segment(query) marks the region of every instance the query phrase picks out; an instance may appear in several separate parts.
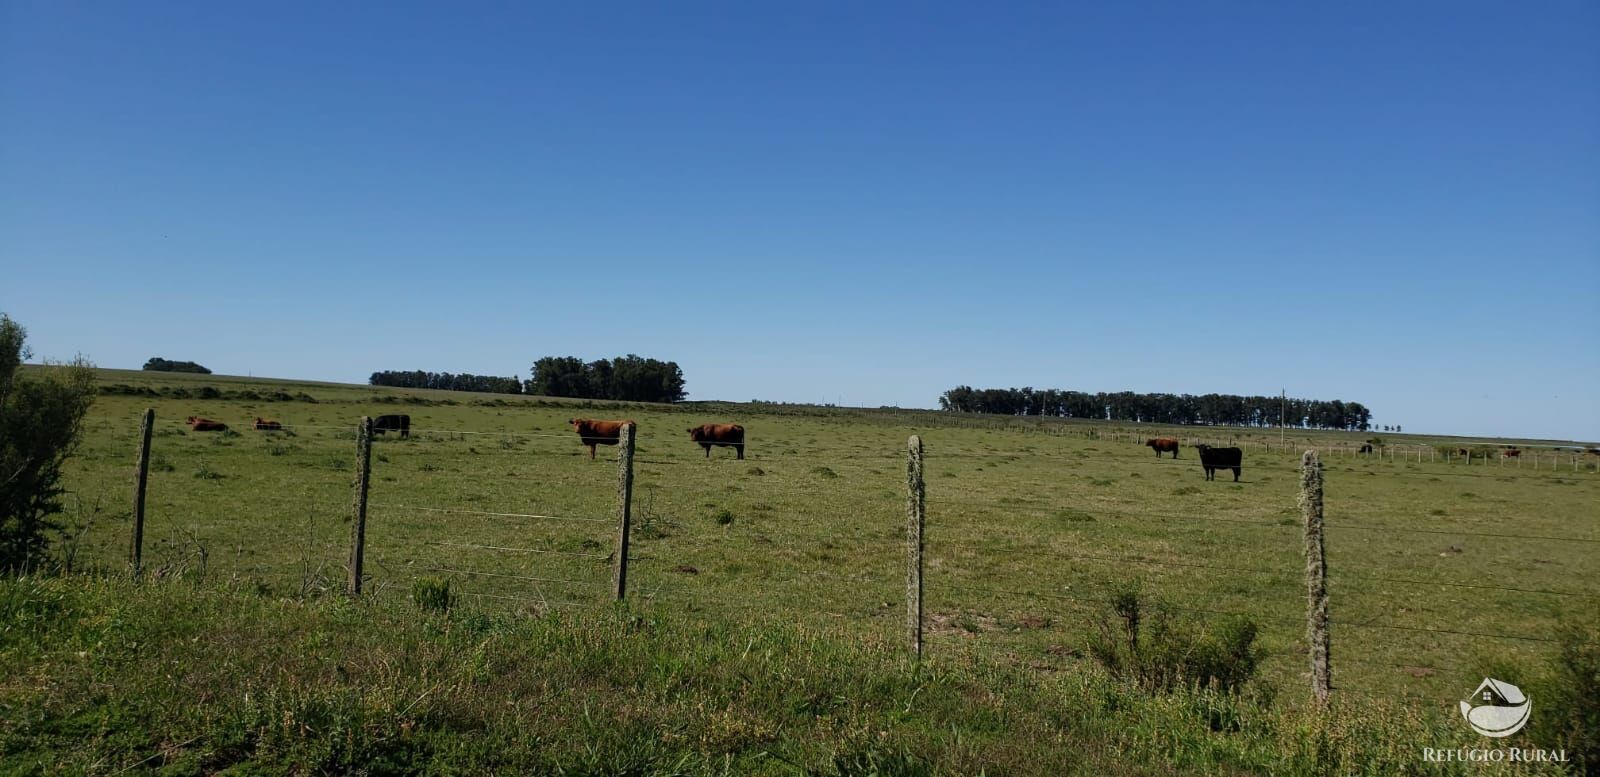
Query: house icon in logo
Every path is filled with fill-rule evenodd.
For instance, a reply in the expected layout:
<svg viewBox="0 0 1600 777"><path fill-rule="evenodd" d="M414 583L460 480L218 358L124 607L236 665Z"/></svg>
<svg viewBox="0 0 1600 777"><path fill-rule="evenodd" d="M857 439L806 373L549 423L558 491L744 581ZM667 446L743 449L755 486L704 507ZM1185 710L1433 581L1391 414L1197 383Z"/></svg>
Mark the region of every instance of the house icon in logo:
<svg viewBox="0 0 1600 777"><path fill-rule="evenodd" d="M1463 716L1474 730L1483 735L1496 738L1510 736L1525 726L1529 718L1531 703L1518 687L1509 683L1486 677L1475 692L1466 700L1460 701L1460 708Z"/></svg>

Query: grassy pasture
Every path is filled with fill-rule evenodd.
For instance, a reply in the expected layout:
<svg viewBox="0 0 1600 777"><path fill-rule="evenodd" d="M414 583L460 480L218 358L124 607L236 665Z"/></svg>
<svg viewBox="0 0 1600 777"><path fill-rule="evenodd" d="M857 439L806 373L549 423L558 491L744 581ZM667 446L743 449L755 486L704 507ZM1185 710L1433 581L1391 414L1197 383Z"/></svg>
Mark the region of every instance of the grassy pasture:
<svg viewBox="0 0 1600 777"><path fill-rule="evenodd" d="M81 453L70 462L67 521L74 526L76 566L121 570L126 554L138 419L145 406L157 409L144 558L154 574L225 579L279 594L340 589L348 550L356 419L397 411L412 415L413 439L380 438L375 447L366 563L375 597L402 597L416 578L444 577L482 607L583 612L608 596L617 474L612 448L592 462L564 422L571 416L628 417L640 422L635 489L633 595L714 620L751 625L778 622L854 634L874 643L899 640L903 627L905 438L919 433L927 449L929 660L995 659L1047 674L1074 667L1100 604L1117 587L1137 585L1194 619L1213 620L1248 613L1262 625L1266 676L1290 700L1305 696L1302 553L1297 504L1298 453L1258 448L1278 434L1231 431L1247 443L1243 482L1205 482L1194 450L1160 460L1115 426L954 418L926 412L854 411L769 405L628 406L225 377L105 371L102 383L170 395L104 395L93 408ZM1335 456L1325 460L1336 686L1353 694L1414 695L1446 715L1489 667L1525 664L1550 652L1545 642L1478 636L1485 633L1550 639L1558 623L1592 617L1599 602L1600 474L1501 465L1482 466ZM707 461L683 430L709 420L743 423L750 441L746 461L721 447ZM195 434L181 424L188 414L223 420L238 432ZM296 426L284 434L249 431L256 414ZM1342 445L1364 435L1299 434L1301 444ZM1476 633L1405 632L1405 627Z"/></svg>

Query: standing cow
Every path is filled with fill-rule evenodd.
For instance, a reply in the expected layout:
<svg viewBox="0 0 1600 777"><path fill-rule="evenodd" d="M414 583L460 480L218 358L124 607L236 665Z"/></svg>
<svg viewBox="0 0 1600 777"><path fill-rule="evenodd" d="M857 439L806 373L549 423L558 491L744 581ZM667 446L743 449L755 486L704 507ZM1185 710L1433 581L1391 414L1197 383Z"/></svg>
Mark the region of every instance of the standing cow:
<svg viewBox="0 0 1600 777"><path fill-rule="evenodd" d="M744 459L745 444L744 427L736 424L711 424L707 423L687 430L692 440L699 444L704 448L708 460L712 446L729 446L735 449L738 459Z"/></svg>
<svg viewBox="0 0 1600 777"><path fill-rule="evenodd" d="M405 414L397 414L393 415L383 415L376 417L373 421L373 433L382 434L388 431L398 431L401 439L409 439L411 417Z"/></svg>
<svg viewBox="0 0 1600 777"><path fill-rule="evenodd" d="M579 435L582 444L589 446L592 461L595 457L596 445L618 445L623 426L636 426L633 420L624 420L569 419L569 423Z"/></svg>
<svg viewBox="0 0 1600 777"><path fill-rule="evenodd" d="M1242 450L1236 447L1213 447L1202 443L1195 446L1199 453L1206 476L1206 481L1214 480L1214 472L1218 469L1232 469L1234 476L1234 481L1238 482L1242 469Z"/></svg>
<svg viewBox="0 0 1600 777"><path fill-rule="evenodd" d="M1178 458L1179 446L1179 440L1170 438L1154 438L1147 441L1146 446L1151 448L1155 451L1155 455L1159 458L1163 452L1171 452L1174 459Z"/></svg>
<svg viewBox="0 0 1600 777"><path fill-rule="evenodd" d="M1363 454L1372 454L1374 450L1373 446L1369 443L1361 446L1358 453Z"/></svg>

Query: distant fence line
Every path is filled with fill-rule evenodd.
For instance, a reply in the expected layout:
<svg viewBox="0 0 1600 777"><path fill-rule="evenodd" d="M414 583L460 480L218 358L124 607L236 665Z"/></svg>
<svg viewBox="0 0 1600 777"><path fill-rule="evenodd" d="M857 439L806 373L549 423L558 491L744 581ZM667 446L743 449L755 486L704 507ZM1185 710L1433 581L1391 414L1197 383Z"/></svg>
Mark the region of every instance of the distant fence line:
<svg viewBox="0 0 1600 777"><path fill-rule="evenodd" d="M529 602L546 606L582 606L584 602L546 597L540 584L604 588L617 602L627 599L629 564L640 559L630 553L636 433L633 423L623 426L618 443L616 517L609 519L522 512L504 512L370 502L374 422L369 415L352 427L315 426L354 431L357 448L350 545L345 590L351 596L362 596L366 579L367 517L369 508L539 520L573 521L609 525L616 529L610 553L592 553L471 543L424 542L431 545L486 552L545 554L610 561L611 581L593 581L489 571L441 564L419 567L425 571L451 575L498 578L533 583L536 597L464 592L470 597ZM1215 608L1172 606L1177 610L1216 615L1245 616L1268 622L1304 624L1313 699L1324 704L1332 691L1345 690L1332 684L1331 632L1336 629L1368 629L1547 643L1555 640L1529 635L1337 620L1330 613L1326 535L1327 529L1427 533L1570 543L1600 544L1600 539L1445 529L1326 524L1321 494L1325 467L1321 450L1312 447L1301 454L1298 505L1302 515L1307 603L1304 621ZM924 475L926 456L921 436L910 436L906 451L906 629L909 649L919 661L926 651L926 530L931 506L937 523L940 505L968 505L1007 510L1044 510L1053 507L928 498ZM154 409L142 416L129 561L134 576L141 574ZM1172 560L1125 558L1087 554L1056 554L1072 559L1290 577L1293 571ZM1600 598L1600 594L1437 580L1420 580L1380 575L1353 575L1350 579L1406 585L1440 586L1571 597ZM941 586L958 591L1069 602L1082 606L1104 606L1105 598L951 582ZM1212 516L1187 517L1272 528L1290 528L1283 523ZM476 434L574 439L565 435L495 433ZM988 554L994 550L953 544L947 546ZM1113 437L1134 441L1143 438L1139 433L1118 433ZM415 430L444 434L470 434L456 430ZM1422 450L1434 447L1418 445L1416 455L1422 461ZM1340 658L1358 665L1372 662Z"/></svg>

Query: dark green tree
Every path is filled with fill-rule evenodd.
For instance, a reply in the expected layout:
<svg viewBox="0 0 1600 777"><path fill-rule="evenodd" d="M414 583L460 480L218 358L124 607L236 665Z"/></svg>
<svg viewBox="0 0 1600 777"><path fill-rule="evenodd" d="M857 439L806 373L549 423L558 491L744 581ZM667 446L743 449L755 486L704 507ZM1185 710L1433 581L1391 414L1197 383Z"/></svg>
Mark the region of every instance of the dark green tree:
<svg viewBox="0 0 1600 777"><path fill-rule="evenodd" d="M51 518L60 511L60 470L78 440L82 421L94 397L93 370L81 358L69 364L49 366L25 375L20 370L23 359L31 357L25 346L26 330L0 312L0 571L13 572L37 567L45 561L51 531L60 528Z"/></svg>
<svg viewBox="0 0 1600 777"><path fill-rule="evenodd" d="M151 357L141 368L146 371L156 371L179 372L202 374L211 374L211 370L192 361L173 361L158 357Z"/></svg>

